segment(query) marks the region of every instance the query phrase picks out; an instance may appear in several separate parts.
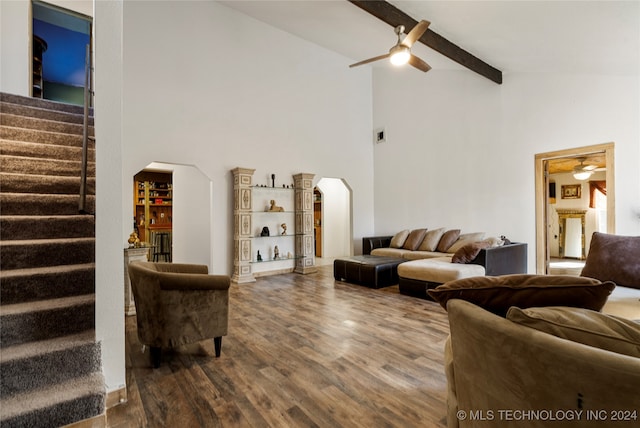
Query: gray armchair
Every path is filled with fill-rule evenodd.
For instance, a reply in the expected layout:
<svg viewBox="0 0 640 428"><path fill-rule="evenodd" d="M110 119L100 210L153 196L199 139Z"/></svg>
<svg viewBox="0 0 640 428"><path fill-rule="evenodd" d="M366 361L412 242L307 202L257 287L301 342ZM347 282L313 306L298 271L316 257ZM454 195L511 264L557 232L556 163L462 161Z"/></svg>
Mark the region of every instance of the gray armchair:
<svg viewBox="0 0 640 428"><path fill-rule="evenodd" d="M131 262L128 268L136 309L138 338L142 344L150 347L152 365L157 368L160 364L161 348L172 348L210 338L214 339L216 357L220 357L222 336L227 335L230 277L226 275L209 275L207 266L202 265L169 263Z"/></svg>

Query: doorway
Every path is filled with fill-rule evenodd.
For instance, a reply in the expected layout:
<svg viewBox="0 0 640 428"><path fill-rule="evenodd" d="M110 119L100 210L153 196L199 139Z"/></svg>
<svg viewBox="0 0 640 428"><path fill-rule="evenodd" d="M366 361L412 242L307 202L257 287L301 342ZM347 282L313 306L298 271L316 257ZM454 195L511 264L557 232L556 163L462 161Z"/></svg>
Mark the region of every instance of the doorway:
<svg viewBox="0 0 640 428"><path fill-rule="evenodd" d="M88 49L91 45L92 23L92 18L83 14L42 2L32 1L33 60L32 67L32 96L69 104L84 105L85 69L85 63Z"/></svg>
<svg viewBox="0 0 640 428"><path fill-rule="evenodd" d="M584 259L588 253L591 234L595 231L615 233L614 150L614 143L603 144L538 154L535 157L536 231L536 274L550 274L550 260L567 260L568 271L554 271L553 273L579 274ZM589 172L582 177L577 172ZM603 202L602 194L607 195Z"/></svg>
<svg viewBox="0 0 640 428"><path fill-rule="evenodd" d="M331 264L335 258L353 255L352 222L352 190L343 179L331 178L320 178L314 190L315 199L314 208L314 223L316 234L316 249L320 249L321 256L316 255L316 265Z"/></svg>

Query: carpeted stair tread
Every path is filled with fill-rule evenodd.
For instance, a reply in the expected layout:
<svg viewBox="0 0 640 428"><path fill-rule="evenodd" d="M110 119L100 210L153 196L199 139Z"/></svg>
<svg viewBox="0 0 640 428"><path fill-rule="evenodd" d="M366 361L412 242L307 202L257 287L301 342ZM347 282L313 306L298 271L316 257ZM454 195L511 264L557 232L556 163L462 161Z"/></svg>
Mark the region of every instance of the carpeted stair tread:
<svg viewBox="0 0 640 428"><path fill-rule="evenodd" d="M0 173L0 186L5 192L20 193L37 193L60 194L79 194L80 184L81 180L80 177L74 176L38 175L32 174L10 173ZM95 194L95 178L87 176L86 187L87 194Z"/></svg>
<svg viewBox="0 0 640 428"><path fill-rule="evenodd" d="M27 216L0 215L0 230L2 230L2 240L21 240L45 238L62 238L93 237L95 233L95 218L91 215L79 215Z"/></svg>
<svg viewBox="0 0 640 428"><path fill-rule="evenodd" d="M52 110L61 112L65 112L82 115L84 110L83 106L76 105L38 98L28 97L1 92L0 93L0 101L4 103L10 103L20 105ZM90 116L93 116L93 109L89 109Z"/></svg>
<svg viewBox="0 0 640 428"><path fill-rule="evenodd" d="M58 238L52 239L10 240L0 242L0 269L21 269L31 267L38 267L60 265L64 265L94 262L95 242L95 238Z"/></svg>
<svg viewBox="0 0 640 428"><path fill-rule="evenodd" d="M27 358L44 353L51 353L70 348L89 342L95 342L95 330L87 330L77 334L23 344L13 346L5 348L0 356L0 364L4 364L13 361Z"/></svg>
<svg viewBox="0 0 640 428"><path fill-rule="evenodd" d="M0 205L2 208L2 213L8 215L39 215L44 214L51 215L78 214L79 199L79 195L65 195L38 194L10 193L1 192L0 195ZM87 195L87 211L94 212L95 202L95 195Z"/></svg>
<svg viewBox="0 0 640 428"><path fill-rule="evenodd" d="M81 134L79 135L65 133L28 129L0 125L0 138L9 140L24 141L38 143L61 145L80 147L82 147L83 138Z"/></svg>
<svg viewBox="0 0 640 428"><path fill-rule="evenodd" d="M5 348L0 358L0 369L3 375L0 381L0 398L6 398L12 395L19 394L26 390L40 388L100 370L99 346L95 341L95 333L92 329L77 334L12 346ZM60 361L65 361L70 364L59 364Z"/></svg>
<svg viewBox="0 0 640 428"><path fill-rule="evenodd" d="M95 296L91 293L86 295L76 296L54 299L39 301L35 302L19 303L11 305L0 305L0 316L4 317L7 316L20 315L31 312L40 312L65 308L72 306L77 306L87 304L93 304L95 300Z"/></svg>
<svg viewBox="0 0 640 428"><path fill-rule="evenodd" d="M83 125L74 123L62 122L58 121L11 114L3 113L0 117L0 125L37 130L43 130L69 134L83 135ZM90 125L87 130L89 135L94 135L94 128Z"/></svg>
<svg viewBox="0 0 640 428"><path fill-rule="evenodd" d="M0 154L15 156L26 156L34 158L41 158L63 160L73 160L81 159L82 153L82 148L78 147L39 143L35 143L0 139ZM88 151L88 159L95 159L95 149L91 148Z"/></svg>
<svg viewBox="0 0 640 428"><path fill-rule="evenodd" d="M53 299L95 293L95 264L91 263L8 270L0 270L0 304L5 305L29 302L38 300Z"/></svg>
<svg viewBox="0 0 640 428"><path fill-rule="evenodd" d="M81 161L63 160L55 160L20 156L0 155L1 170L5 173L14 173L44 175L69 176L74 176L79 178L81 169ZM88 161L87 168L87 175L95 175L95 163Z"/></svg>
<svg viewBox="0 0 640 428"><path fill-rule="evenodd" d="M83 124L84 118L84 112L77 113L58 111L40 107L6 102L3 99L0 103L0 113L5 114L10 114L20 116L26 116L34 118L77 124ZM89 125L94 125L93 117L89 117Z"/></svg>
<svg viewBox="0 0 640 428"><path fill-rule="evenodd" d="M102 414L104 410L104 403L106 395L103 376L99 373L92 373L85 376L23 394L19 394L0 401L0 407L2 411L0 418L0 424L3 428L22 427L50 427L61 426Z"/></svg>
<svg viewBox="0 0 640 428"><path fill-rule="evenodd" d="M0 344L3 348L10 346L74 334L94 328L95 316L95 294L62 298L0 306L0 319L2 323L2 329L0 333Z"/></svg>

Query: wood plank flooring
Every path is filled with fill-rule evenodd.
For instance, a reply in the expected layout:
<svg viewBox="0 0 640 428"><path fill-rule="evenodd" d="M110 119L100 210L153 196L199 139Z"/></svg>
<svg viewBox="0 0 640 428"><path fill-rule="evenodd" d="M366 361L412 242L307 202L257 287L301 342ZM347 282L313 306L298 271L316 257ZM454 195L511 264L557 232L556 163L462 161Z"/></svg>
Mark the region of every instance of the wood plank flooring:
<svg viewBox="0 0 640 428"><path fill-rule="evenodd" d="M128 317L126 323L127 402L108 410L107 417L108 427L446 427L446 381L443 365L443 348L449 329L445 311L436 303L401 295L396 286L376 290L333 280L332 266L321 266L316 273L307 275L291 274L263 277L251 284L231 284L229 334L223 338L221 358L215 359L213 340L163 353L162 365L156 370L150 368L148 348L144 354L137 338L135 317Z"/></svg>

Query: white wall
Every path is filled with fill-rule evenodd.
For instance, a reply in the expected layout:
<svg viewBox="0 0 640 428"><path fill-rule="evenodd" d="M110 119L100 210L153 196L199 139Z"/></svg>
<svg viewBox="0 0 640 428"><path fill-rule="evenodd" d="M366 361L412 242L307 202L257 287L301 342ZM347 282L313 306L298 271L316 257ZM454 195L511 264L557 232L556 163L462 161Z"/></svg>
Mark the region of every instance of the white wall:
<svg viewBox="0 0 640 428"><path fill-rule="evenodd" d="M213 271L230 273L232 266L232 179L230 170L236 166L256 168L256 177L274 173L281 178L304 172L345 178L354 188L354 208L360 220L354 233L362 236L373 227L372 207L371 83L370 70L350 70L344 58L213 2L124 2L124 98L123 171L130 176L152 161L195 165L213 180ZM121 235L123 243L130 232L127 224ZM133 191L128 181L122 189L128 195ZM125 207L121 215L130 217L129 207ZM363 167L351 168L356 161Z"/></svg>
<svg viewBox="0 0 640 428"><path fill-rule="evenodd" d="M466 231L478 230L507 235L510 239L529 243L529 272L535 272L535 239L534 156L538 153L615 141L616 234L640 235L640 173L637 167L640 154L638 76L571 75L522 73L505 75L503 85L497 85L469 72L446 72L433 70L426 74L408 70L382 68L374 70L374 128L386 126L388 142L375 146L375 229L377 234L392 234L403 228L426 227L459 227Z"/></svg>
<svg viewBox="0 0 640 428"><path fill-rule="evenodd" d="M127 183L132 192L132 175L124 172L122 166L122 110L122 85L123 81L122 68L122 0L95 2L95 43L97 55L95 61L95 90L98 95L95 99L96 171L96 336L102 343L102 356L103 370L108 392L124 387L126 381L124 340L124 282L123 249L127 247L121 237L125 225L131 229L133 195L122 192L122 186ZM125 218L121 215L126 206L129 212Z"/></svg>
<svg viewBox="0 0 640 428"><path fill-rule="evenodd" d="M32 38L31 1L0 1L0 91L25 96L31 96L31 82L30 75L32 68L31 48Z"/></svg>

